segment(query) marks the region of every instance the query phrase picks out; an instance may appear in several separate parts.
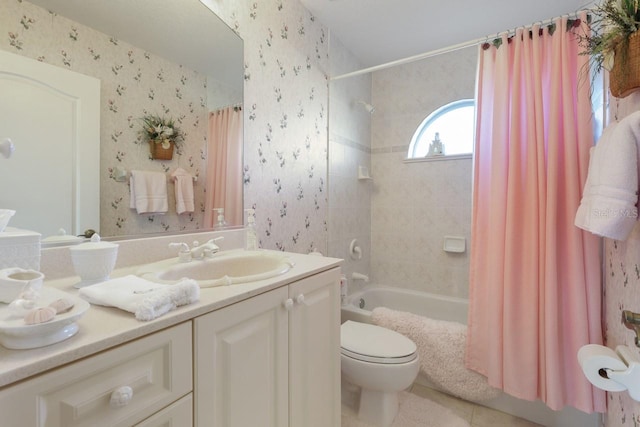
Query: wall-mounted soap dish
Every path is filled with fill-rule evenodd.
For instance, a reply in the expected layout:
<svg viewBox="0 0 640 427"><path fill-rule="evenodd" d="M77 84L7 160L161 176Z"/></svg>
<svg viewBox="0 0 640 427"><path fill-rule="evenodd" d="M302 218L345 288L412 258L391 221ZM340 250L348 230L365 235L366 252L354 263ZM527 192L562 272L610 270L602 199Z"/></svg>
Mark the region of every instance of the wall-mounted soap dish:
<svg viewBox="0 0 640 427"><path fill-rule="evenodd" d="M359 166L358 169L358 179L361 180L370 180L374 179L370 176L369 169L365 166Z"/></svg>
<svg viewBox="0 0 640 427"><path fill-rule="evenodd" d="M444 242L443 247L444 251L454 253L461 253L465 252L466 246L466 242L464 237L460 236L444 236Z"/></svg>

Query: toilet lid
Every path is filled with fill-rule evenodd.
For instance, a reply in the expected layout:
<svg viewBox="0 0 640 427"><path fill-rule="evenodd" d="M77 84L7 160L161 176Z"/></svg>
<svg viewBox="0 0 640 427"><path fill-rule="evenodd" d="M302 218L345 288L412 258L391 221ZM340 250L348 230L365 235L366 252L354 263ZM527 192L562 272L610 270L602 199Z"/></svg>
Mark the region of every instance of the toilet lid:
<svg viewBox="0 0 640 427"><path fill-rule="evenodd" d="M416 351L417 347L413 341L397 332L375 325L351 321L347 321L341 325L341 353L353 358L374 363L405 363L417 358Z"/></svg>

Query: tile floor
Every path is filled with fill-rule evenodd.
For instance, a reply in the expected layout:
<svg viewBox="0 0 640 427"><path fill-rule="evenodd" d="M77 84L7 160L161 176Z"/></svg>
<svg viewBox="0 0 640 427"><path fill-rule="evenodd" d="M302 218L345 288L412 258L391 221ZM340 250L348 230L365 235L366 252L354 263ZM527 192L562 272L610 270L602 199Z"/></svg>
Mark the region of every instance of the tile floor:
<svg viewBox="0 0 640 427"><path fill-rule="evenodd" d="M427 398L439 404L448 408L465 420L473 427L544 427L539 424L526 420L489 408L456 398L418 384L414 384L410 391L415 394L422 397Z"/></svg>

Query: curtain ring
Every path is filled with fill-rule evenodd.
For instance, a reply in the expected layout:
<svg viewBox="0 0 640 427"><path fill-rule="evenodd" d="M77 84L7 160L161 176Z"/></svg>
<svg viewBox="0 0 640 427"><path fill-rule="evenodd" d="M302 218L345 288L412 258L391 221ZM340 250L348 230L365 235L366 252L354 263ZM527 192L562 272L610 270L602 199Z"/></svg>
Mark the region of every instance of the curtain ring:
<svg viewBox="0 0 640 427"><path fill-rule="evenodd" d="M485 41L480 44L482 50L486 50L490 48L489 37L487 34L485 37Z"/></svg>

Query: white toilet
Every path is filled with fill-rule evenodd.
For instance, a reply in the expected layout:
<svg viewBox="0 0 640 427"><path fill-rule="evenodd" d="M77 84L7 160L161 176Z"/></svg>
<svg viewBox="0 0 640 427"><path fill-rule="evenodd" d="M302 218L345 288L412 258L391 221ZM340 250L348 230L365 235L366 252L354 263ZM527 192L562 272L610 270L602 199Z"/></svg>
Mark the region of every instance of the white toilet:
<svg viewBox="0 0 640 427"><path fill-rule="evenodd" d="M360 402L358 412L358 418L368 423L383 427L387 427L391 425L398 411L398 393L412 385L417 376L419 369L419 359L415 343L406 337L394 331L375 325L351 321L347 321L341 325L341 368L343 377L349 382L361 388Z"/></svg>

